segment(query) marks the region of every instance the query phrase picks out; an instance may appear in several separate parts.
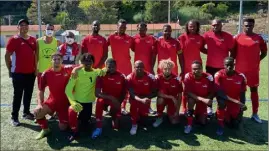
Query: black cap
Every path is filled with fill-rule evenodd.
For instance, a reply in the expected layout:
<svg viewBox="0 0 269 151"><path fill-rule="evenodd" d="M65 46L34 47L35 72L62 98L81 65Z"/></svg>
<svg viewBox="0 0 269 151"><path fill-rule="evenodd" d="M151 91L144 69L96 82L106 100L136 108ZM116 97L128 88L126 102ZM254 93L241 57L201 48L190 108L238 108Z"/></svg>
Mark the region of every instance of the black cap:
<svg viewBox="0 0 269 151"><path fill-rule="evenodd" d="M29 25L29 21L26 19L21 19L18 21L18 25L19 25L24 22L25 23L28 25Z"/></svg>

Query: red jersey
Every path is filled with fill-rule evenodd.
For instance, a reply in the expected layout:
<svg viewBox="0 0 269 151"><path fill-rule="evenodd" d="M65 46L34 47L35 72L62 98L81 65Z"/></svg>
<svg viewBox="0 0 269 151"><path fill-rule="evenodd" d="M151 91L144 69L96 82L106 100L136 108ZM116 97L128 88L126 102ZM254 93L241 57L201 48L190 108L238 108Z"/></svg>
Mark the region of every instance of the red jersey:
<svg viewBox="0 0 269 151"><path fill-rule="evenodd" d="M113 59L115 59L118 65L118 70L126 76L132 72L131 58L130 54L130 50L132 46L133 40L130 36L126 34L121 36L122 35L114 34L113 34L108 37L108 45L112 46L111 47L112 55Z"/></svg>
<svg viewBox="0 0 269 151"><path fill-rule="evenodd" d="M185 93L189 92L201 97L207 97L210 93L214 91L214 86L213 79L212 75L211 75L207 73L202 73L202 77L199 79L195 79L194 74L190 72L186 74L184 80L184 87L185 85L184 91Z"/></svg>
<svg viewBox="0 0 269 151"><path fill-rule="evenodd" d="M215 74L215 80L216 90L222 90L224 91L227 96L228 94L228 96L238 100L240 99L240 93L246 91L246 80L244 75L237 72L232 76L228 76L225 69L223 69L219 71Z"/></svg>
<svg viewBox="0 0 269 151"><path fill-rule="evenodd" d="M172 38L166 40L162 37L161 37L157 40L156 45L157 52L156 50L156 52L158 56L158 65L160 61L164 59L168 59L170 58L175 64L175 66L172 72L173 74L178 75L178 72L177 57L180 50L180 46L178 41L176 39ZM161 71L158 67L158 74L162 73L161 72Z"/></svg>
<svg viewBox="0 0 269 151"><path fill-rule="evenodd" d="M206 65L210 67L217 68L224 68L223 62L225 58L229 56L229 54L230 50L234 48L234 39L232 35L226 32L222 31L221 34L216 34L212 31L208 31L203 35L205 42L207 46L207 60Z"/></svg>
<svg viewBox="0 0 269 151"><path fill-rule="evenodd" d="M66 86L69 80L72 70L74 66L66 65L68 66L64 66L60 69L62 70L58 72L53 71L53 69L51 68L42 73L41 79L40 90L45 91L45 89L48 85L49 91L49 99L53 99L52 100L62 104L63 102L64 104L63 100L68 100L66 96L65 91ZM69 103L67 102L69 101L65 102L65 103Z"/></svg>
<svg viewBox="0 0 269 151"><path fill-rule="evenodd" d="M149 35L144 36L146 37L141 37L140 34L138 34L133 37L134 39L134 41L132 49L134 52L134 61L141 60L144 64L145 70L151 73L152 71L152 59L153 55L155 52L155 44L156 40L153 36Z"/></svg>
<svg viewBox="0 0 269 151"><path fill-rule="evenodd" d="M180 45L180 47L182 51L184 59L184 72L187 73L193 71L191 70L191 66L193 62L193 61L197 60L201 62L202 64L202 58L201 60L200 52L204 47L204 40L202 36L198 34L193 35L191 34L187 34L185 33L178 37L178 38Z"/></svg>
<svg viewBox="0 0 269 151"><path fill-rule="evenodd" d="M11 72L14 73L21 73L25 74L34 73L36 69L36 66L35 57L37 43L36 45L36 39L30 35L28 39L24 39L18 35L14 35L14 36L10 38L7 44L6 51L10 53L12 53L12 57L11 62L12 63L11 68Z"/></svg>
<svg viewBox="0 0 269 151"><path fill-rule="evenodd" d="M106 39L103 36L99 35L95 36L91 35L87 35L82 41L82 50L88 50L87 52L91 53L95 58L95 62L94 63L93 68L96 68L99 63L101 60L102 56L108 52L108 48Z"/></svg>
<svg viewBox="0 0 269 151"><path fill-rule="evenodd" d="M171 95L175 97L178 97L183 90L182 83L179 78L179 77L173 74L171 76L169 79L164 78L163 74L159 74L156 79L157 83L157 88L159 89L159 93L160 92L167 95Z"/></svg>
<svg viewBox="0 0 269 151"><path fill-rule="evenodd" d="M127 76L127 86L128 88L132 88L134 90L134 94L140 96L146 96L151 94L152 90L152 89L156 88L156 83L154 75L153 75L149 73L145 72L144 76L141 78L137 78L134 72Z"/></svg>
<svg viewBox="0 0 269 151"><path fill-rule="evenodd" d="M96 88L97 88L101 89L102 93L104 93L108 95L110 95L116 98L120 98L122 94L123 90L127 89L126 88L126 84L124 75L118 72L114 73L116 74L108 75L108 74L102 77L98 77L96 83Z"/></svg>
<svg viewBox="0 0 269 151"><path fill-rule="evenodd" d="M236 63L236 70L239 72L255 71L259 71L260 57L260 52L263 51L267 51L267 46L262 37L257 34L256 34L249 36L244 33L237 35L235 39Z"/></svg>

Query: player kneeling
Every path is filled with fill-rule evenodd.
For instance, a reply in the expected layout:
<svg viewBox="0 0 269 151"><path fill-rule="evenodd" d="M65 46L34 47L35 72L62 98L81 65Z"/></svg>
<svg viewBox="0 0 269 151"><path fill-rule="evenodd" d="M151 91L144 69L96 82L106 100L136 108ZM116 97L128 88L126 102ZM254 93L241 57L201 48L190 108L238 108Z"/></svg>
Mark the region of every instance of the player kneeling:
<svg viewBox="0 0 269 151"><path fill-rule="evenodd" d="M135 62L134 68L134 72L128 75L127 78L127 87L130 94L130 101L131 107L130 105L130 110L132 125L130 132L131 135L135 135L137 132L138 125L137 124L138 119L139 120L140 116L144 117L148 116L150 107L151 99L156 96L157 92L156 85L155 77L151 74L144 71L144 65L142 61L139 60Z"/></svg>
<svg viewBox="0 0 269 151"><path fill-rule="evenodd" d="M68 82L71 72L73 68L72 66L62 66L63 57L60 53L56 53L52 55L52 68L49 69L44 72L43 73L41 77L40 87L38 95L38 105L34 110L34 114L37 120L37 123L41 126L42 130L36 138L36 139L40 139L44 137L50 132L47 121L45 117L45 115L49 114L52 115L55 111L58 115L59 121L59 126L60 130L65 130L68 126L68 114L69 102L65 94L65 88ZM48 99L44 102L44 96L45 88L48 87L49 89L49 95Z"/></svg>
<svg viewBox="0 0 269 151"><path fill-rule="evenodd" d="M92 110L92 102L94 102L96 98L95 95L95 90L96 80L98 76L102 76L104 75L104 71L100 69L95 69L91 67L94 63L94 56L89 53L84 53L81 58L81 60L82 66L75 68L73 72L78 76L72 76L69 81L66 87L65 91L69 101L71 105L69 108L68 113L70 125L72 132L71 137L70 135L69 140L70 142L74 140L78 137L79 133L78 128L78 121L79 119L83 127L87 128L90 118L91 120Z"/></svg>
<svg viewBox="0 0 269 151"><path fill-rule="evenodd" d="M217 91L217 99L218 103L217 116L219 127L217 131L218 136L223 134L224 122L225 121L230 125L234 127L238 127L239 122L240 123L242 116L242 112L246 110L247 109L245 105L244 106L245 101L246 81L246 80L243 74L240 74L234 70L234 59L230 57L226 57L224 61L224 67L226 68L221 70L215 74L215 83Z"/></svg>
<svg viewBox="0 0 269 151"><path fill-rule="evenodd" d="M126 84L124 75L117 71L116 62L114 59L108 59L106 62L106 66L107 70L106 75L102 77L98 77L96 84L95 92L96 98L97 96L96 109L96 119L97 123L96 128L92 135L93 140L94 139L99 136L102 132L102 128L103 110L105 106L110 106L110 110L112 115L112 128L114 129L118 129L119 125L119 119L121 115L121 103L124 99L126 94Z"/></svg>
<svg viewBox="0 0 269 151"><path fill-rule="evenodd" d="M181 102L182 92L183 91L182 84L178 76L174 75L172 71L174 67L174 62L169 59L165 60L161 60L159 66L159 67L162 71L162 74L157 75L156 81L157 81L158 92L157 105L157 114L158 118L157 119L153 124L154 127L158 127L163 121L163 117L162 117L165 106L167 106L167 113L172 124L177 124L179 121L179 111Z"/></svg>
<svg viewBox="0 0 269 151"><path fill-rule="evenodd" d="M198 61L194 61L192 64L192 72L186 74L184 80L184 87L185 85L184 93L185 97L187 97L188 108L187 115L187 126L185 126L185 130L184 131L187 135L192 129L193 114L194 114L197 121L198 122L203 125L206 124L207 114L207 105L211 105L212 104L212 100L214 93L214 87L213 78L210 74L202 72L202 64ZM195 107L195 112L194 109L194 105Z"/></svg>

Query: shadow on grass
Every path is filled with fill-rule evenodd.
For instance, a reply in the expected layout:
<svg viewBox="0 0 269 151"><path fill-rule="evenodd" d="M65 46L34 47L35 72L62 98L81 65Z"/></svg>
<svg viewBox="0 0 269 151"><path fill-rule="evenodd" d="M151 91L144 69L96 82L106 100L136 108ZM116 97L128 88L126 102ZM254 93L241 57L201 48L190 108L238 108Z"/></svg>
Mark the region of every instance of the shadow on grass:
<svg viewBox="0 0 269 151"><path fill-rule="evenodd" d="M238 128L229 128L229 127L225 125L224 132L225 133L221 136L216 135L217 125L218 125L216 120L214 119L210 121L211 122L206 125L206 128L198 129L200 128L194 127L195 129L192 133L201 134L207 136L212 139L213 139L225 142L232 142L238 144L247 144L245 143L256 145L267 145L268 143L268 139L267 141L268 135L268 121L262 119L263 123L261 124L255 122L251 119L247 117L243 117L243 119Z"/></svg>
<svg viewBox="0 0 269 151"><path fill-rule="evenodd" d="M95 140L91 140L91 134L95 127L95 122L92 123L86 131L82 131L78 140L76 140L71 143L70 144L67 140L69 133L67 132L61 132L59 131L57 122L50 123L50 127L53 132L47 139L47 142L52 149L61 149L68 146L73 147L78 147L82 149L105 150L117 150L126 147L128 150L128 147L132 148L141 149L149 149L154 146L161 149L166 149L166 150L180 147L179 143L170 143L176 140L181 141L190 146L196 147L201 145L197 139L197 134L204 135L212 139L224 142L232 142L238 144L245 144L247 143L257 145L267 145L268 131L267 127L268 125L268 121L263 121L263 124L258 124L251 120L250 118L244 117L243 121L239 129L230 129L225 126L225 132L223 136L216 136L217 122L215 119L211 120L210 123L203 127L194 124L192 133L187 135L184 132L185 118L181 116L181 123L176 125L171 125L166 117L163 124L157 128L153 128L152 124L155 118L156 117L150 117L144 122L148 130L144 130L140 123L139 126L136 136L131 136L129 133L131 126L131 121L129 116L123 116L121 120L120 126L120 130L116 131L111 129L111 117L104 117L103 132L101 136Z"/></svg>

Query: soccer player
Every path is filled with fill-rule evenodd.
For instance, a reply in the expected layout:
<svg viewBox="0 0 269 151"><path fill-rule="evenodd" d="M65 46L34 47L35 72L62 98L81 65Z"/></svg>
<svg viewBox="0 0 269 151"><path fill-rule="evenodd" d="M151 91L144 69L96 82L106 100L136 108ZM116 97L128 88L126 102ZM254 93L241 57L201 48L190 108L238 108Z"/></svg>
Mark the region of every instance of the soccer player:
<svg viewBox="0 0 269 151"><path fill-rule="evenodd" d="M259 99L258 93L259 79L259 73L260 67L259 69L260 61L263 59L267 56L267 46L262 37L255 33L253 31L255 20L251 18L246 18L243 22L244 28L244 32L240 34L235 37L235 48L233 52L232 51L232 56L236 61L235 70L245 75L247 80L247 84L250 88L251 93L252 109L252 114L251 118L257 122L262 124L262 120L261 120L258 115Z"/></svg>
<svg viewBox="0 0 269 151"><path fill-rule="evenodd" d="M171 37L171 35L172 29L170 25L167 24L163 26L163 36L158 39L156 43L156 51L154 57L153 55L153 60L154 64L156 60L156 55L158 55L158 67L160 62L160 61L166 59L171 58L171 59L175 64L175 68L173 68L172 73L176 75L178 75L178 71L177 58L177 56L181 67L182 67L182 62L183 62L182 58L182 54L181 54L179 42L175 39ZM159 67L157 71L159 75L161 73L161 69L160 71Z"/></svg>
<svg viewBox="0 0 269 151"><path fill-rule="evenodd" d="M95 94L97 98L96 107L96 122L97 120L96 127L97 127L93 133L92 136L93 140L94 139L101 135L102 131L103 110L106 104L112 108L110 109L112 116L112 128L114 129L118 129L119 127L119 119L121 115L121 103L125 97L126 93L126 87L125 76L119 72L118 73L117 68L116 61L113 59L108 59L106 62L106 67L107 71L105 76L97 78L96 86L95 90Z"/></svg>
<svg viewBox="0 0 269 151"><path fill-rule="evenodd" d="M84 53L81 57L81 62L83 66L81 67L74 68L74 72L78 75L76 76L72 76L69 81L66 87L65 92L71 105L69 108L68 112L70 125L72 132L71 137L70 135L69 140L70 142L77 138L79 134L78 131L78 118L81 122L82 126L86 127L88 126L88 122L91 118L92 112L92 102L94 102L96 98L95 97L95 90L96 80L98 76L102 76L104 74L102 69L95 69L91 67L93 66L95 59L94 61L94 56L89 53Z"/></svg>
<svg viewBox="0 0 269 151"><path fill-rule="evenodd" d="M12 82L14 90L13 95L12 109L11 118L11 122L13 126L19 126L20 124L18 117L21 104L22 96L23 98L23 103L24 107L23 114L23 118L32 120L34 119L34 115L30 113L30 105L34 86L36 65L35 63L36 43L36 39L28 34L29 24L28 20L22 19L18 21L18 26L17 26L19 33L10 38L7 44L5 58L5 62L9 73L9 77L12 78Z"/></svg>
<svg viewBox="0 0 269 151"><path fill-rule="evenodd" d="M63 66L62 64L63 60L63 56L59 53L56 53L51 56L52 67L45 71L43 73L41 77L40 89L39 89L37 106L34 110L34 113L37 120L37 123L41 126L42 130L35 139L40 139L46 136L50 132L47 121L45 117L45 115L49 114L51 115L55 112L57 112L59 121L59 126L60 130L66 130L68 125L68 114L69 102L66 96L65 92L65 88L68 82L71 73L73 68L72 66ZM49 91L49 96L44 102L45 96L44 97L46 87L48 87Z"/></svg>
<svg viewBox="0 0 269 151"><path fill-rule="evenodd" d="M212 25L212 30L207 32L203 35L205 43L207 47L208 48L203 51L207 54L206 68L206 72L210 74L214 77L215 73L224 68L223 64L223 60L227 57L229 56L229 51L230 53L234 46L234 41L233 36L229 33L222 31L222 24L221 20L215 19L212 22L211 27ZM212 106L209 106L207 110L208 111L208 115L211 116L212 114Z"/></svg>
<svg viewBox="0 0 269 151"><path fill-rule="evenodd" d="M213 104L212 103L212 99L214 95L214 87L213 78L210 74L202 72L202 62L196 60L191 64L192 72L186 73L184 79L184 94L186 98L188 106L187 117L187 126L185 126L185 130L183 131L187 134L190 133L192 129L193 115L194 114L197 121L199 123L203 125L206 124L207 114L207 105ZM194 111L194 107L195 105L195 109Z"/></svg>
<svg viewBox="0 0 269 151"><path fill-rule="evenodd" d="M201 62L202 62L201 55L200 57L200 52L203 52L204 50L204 41L203 37L199 34L200 30L200 24L198 21L194 20L191 20L186 24L185 29L185 33L179 36L178 38L183 56L183 67L182 76L184 79L184 74L185 74L192 71L191 67L193 61L197 60ZM182 107L184 114L186 111L186 106L187 100L186 102L185 96L183 96L182 101Z"/></svg>
<svg viewBox="0 0 269 151"><path fill-rule="evenodd" d="M151 99L157 95L156 83L154 75L150 74L149 73L144 71L144 65L142 61L139 60L135 62L134 67L134 72L133 72L127 76L127 88L130 94L130 102L131 106L130 107L130 111L132 123L132 127L130 131L131 136L132 135L136 135L138 126L137 123L138 119L139 120L140 116L144 117L148 116L151 100Z"/></svg>
<svg viewBox="0 0 269 151"><path fill-rule="evenodd" d="M133 38L127 34L125 33L127 26L126 28L127 23L125 20L121 19L118 21L117 30L117 31L109 36L108 39L108 45L110 45L113 59L117 60L116 61L120 66L117 68L119 72L123 73L125 76L129 75L132 71L132 67L131 60L130 51L133 44ZM122 114L126 115L127 114L128 114L126 110L126 106L128 98L128 94L125 99L122 103Z"/></svg>
<svg viewBox="0 0 269 151"><path fill-rule="evenodd" d="M230 57L226 57L228 58L225 58L224 63L225 69L223 69L219 71L215 74L215 83L216 87L217 99L218 103L217 116L219 127L217 131L218 136L223 134L224 126L224 121L225 121L233 126L238 127L239 122L241 121L241 117L240 113L248 108L244 105L245 101L246 84L246 80L243 74L240 74L234 70L234 59Z"/></svg>
<svg viewBox="0 0 269 151"><path fill-rule="evenodd" d="M155 60L152 59L154 55L156 46L155 47L156 41L156 40L153 36L149 35L146 34L147 30L147 24L143 22L142 22L137 25L137 30L139 33L134 36L134 41L132 49L134 53L134 61L140 60L144 63L145 67L145 71L149 72L153 74L154 74L153 68L154 68Z"/></svg>
<svg viewBox="0 0 269 151"><path fill-rule="evenodd" d="M94 56L95 60L95 62L93 66L93 68L100 68L100 69L104 67L105 60L107 59L108 47L106 39L103 36L99 35L100 27L100 22L97 20L96 20L92 22L92 27L91 25L92 31L92 33L85 37L82 41L82 46L81 44L82 49L82 53L90 53Z"/></svg>
<svg viewBox="0 0 269 151"><path fill-rule="evenodd" d="M38 86L40 89L40 82L41 76L43 72L51 67L51 57L56 51L57 53L57 47L62 43L59 41L54 37L53 38L54 32L54 25L50 24L47 24L46 27L45 32L45 36L41 37L42 38L37 39L37 50L36 57L37 63L37 69L36 73L37 73Z"/></svg>
<svg viewBox="0 0 269 151"><path fill-rule="evenodd" d="M179 111L181 102L182 92L183 91L182 84L179 77L176 75L171 73L175 65L174 62L169 59L165 60L161 60L159 64L159 68L162 70L162 74L157 75L157 79L156 77L157 83L158 92L157 105L157 111L158 117L154 123L153 124L154 127L158 127L163 121L163 117L162 117L165 106L167 106L167 113L171 123L176 125L179 121Z"/></svg>
<svg viewBox="0 0 269 151"><path fill-rule="evenodd" d="M81 47L76 41L75 43L75 36L73 32L69 31L67 31L65 37L65 43L59 46L59 51L63 56L63 64L68 65L80 64L79 63L79 57L81 53L80 51Z"/></svg>

